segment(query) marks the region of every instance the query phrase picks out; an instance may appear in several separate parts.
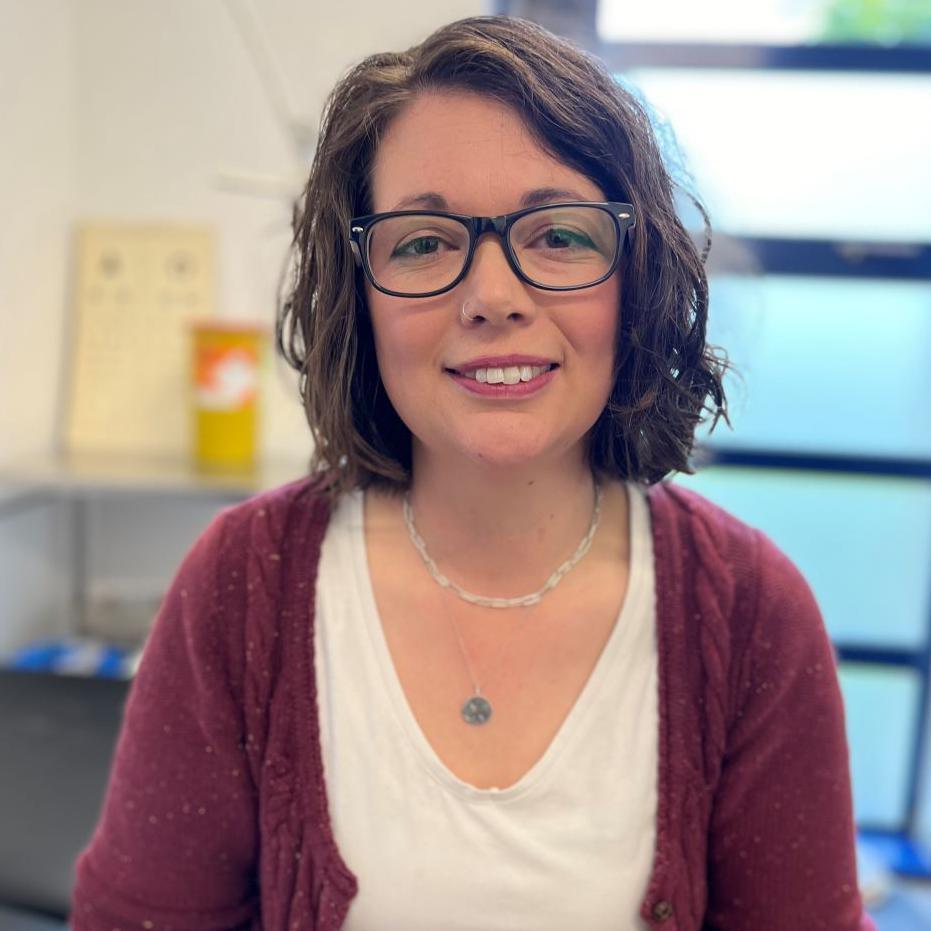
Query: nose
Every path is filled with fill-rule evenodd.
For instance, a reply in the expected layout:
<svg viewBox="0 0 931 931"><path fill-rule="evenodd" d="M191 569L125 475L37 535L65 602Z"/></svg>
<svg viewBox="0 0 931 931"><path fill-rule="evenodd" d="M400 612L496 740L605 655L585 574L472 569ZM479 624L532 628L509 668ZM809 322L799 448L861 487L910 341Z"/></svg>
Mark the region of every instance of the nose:
<svg viewBox="0 0 931 931"><path fill-rule="evenodd" d="M502 239L496 233L490 232L481 236L477 242L471 265L465 277L457 289L460 293L463 308L467 308L467 317L502 321L513 316L527 318L533 315L534 306L527 287L510 265Z"/></svg>

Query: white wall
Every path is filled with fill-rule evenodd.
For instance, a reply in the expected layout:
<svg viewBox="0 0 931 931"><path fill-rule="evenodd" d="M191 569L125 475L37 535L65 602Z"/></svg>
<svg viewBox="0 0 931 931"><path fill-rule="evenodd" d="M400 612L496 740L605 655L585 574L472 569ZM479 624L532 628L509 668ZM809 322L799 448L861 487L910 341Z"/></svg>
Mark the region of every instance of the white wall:
<svg viewBox="0 0 931 931"><path fill-rule="evenodd" d="M289 238L290 206L286 201L252 197L222 189L217 179L224 169L288 179L298 191L307 162L276 118L236 23L235 13L252 18L274 54L295 116L315 126L325 97L341 73L368 52L409 46L445 21L485 11L483 0L447 0L433 4L404 0L324 4L302 0L85 0L0 0L0 197L4 217L0 229L0 461L53 446L61 355L60 336L68 307L69 235L73 219L204 220L217 226L219 245L219 311L232 316L272 318L275 283ZM266 441L271 452L309 448L298 409L289 396L273 398Z"/></svg>
<svg viewBox="0 0 931 931"><path fill-rule="evenodd" d="M28 3L0 0L0 289L0 460L50 446L52 441L58 385L58 367L61 351L61 313L66 291L67 239L77 188L75 170L74 30L69 0L38 0ZM23 510L6 506L0 494L0 651L5 645L60 631L70 591L63 548L64 509L50 502Z"/></svg>
<svg viewBox="0 0 931 931"><path fill-rule="evenodd" d="M75 56L72 4L65 0L36 0L28 3L0 0L0 285L0 459L47 446L52 442L61 349L61 313L66 291L67 237L74 211L77 189L75 127L77 117L74 88Z"/></svg>
<svg viewBox="0 0 931 931"><path fill-rule="evenodd" d="M237 26L237 17L251 19L275 56L284 93L296 118L316 127L324 100L341 73L367 53L408 46L445 21L482 12L482 0L451 0L430 4L408 0L325 3L296 0L158 0L83 0L75 20L78 210L82 216L209 220L219 231L219 312L239 317L273 318L275 285L289 240L291 207L285 198L277 201L230 192L217 184L221 171L230 170L292 180L294 192L300 191L310 152L298 153L290 136L275 114L258 71ZM282 371L281 392L270 396L265 407L265 448L272 453L302 452L311 446L291 385Z"/></svg>
<svg viewBox="0 0 931 931"><path fill-rule="evenodd" d="M276 282L289 240L289 200L249 197L223 189L217 179L224 169L286 179L299 192L309 153L299 153L275 113L234 16L251 16L276 59L294 117L316 126L325 97L341 73L367 53L408 47L445 22L486 11L483 0L316 2L309 0L0 0L0 378L0 463L54 447L63 350L61 337L69 308L70 231L74 220L195 220L214 224L218 239L218 310L226 316L273 319ZM70 584L61 552L68 533L67 508L52 506L0 520L0 653L36 635L60 630ZM171 566L208 517L203 508L168 507L150 500L133 503L131 519L123 520L113 500L90 504L87 563L98 575L131 577L147 587L166 582ZM282 367L278 388L266 396L263 445L270 454L306 454L311 444L292 385ZM124 553L141 551L126 535L137 526L146 534L145 565L125 566Z"/></svg>

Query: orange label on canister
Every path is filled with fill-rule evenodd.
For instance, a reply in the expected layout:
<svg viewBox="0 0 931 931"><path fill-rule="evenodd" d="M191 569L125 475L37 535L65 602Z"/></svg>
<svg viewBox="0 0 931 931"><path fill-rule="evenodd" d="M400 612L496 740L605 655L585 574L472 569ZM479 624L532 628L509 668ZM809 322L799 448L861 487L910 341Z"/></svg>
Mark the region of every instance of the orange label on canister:
<svg viewBox="0 0 931 931"><path fill-rule="evenodd" d="M212 345L208 343L200 347L196 360L196 397L198 408L203 410L234 411L247 406L255 402L258 377L258 346Z"/></svg>
<svg viewBox="0 0 931 931"><path fill-rule="evenodd" d="M193 325L193 351L192 380L196 461L202 468L249 469L255 464L257 443L259 366L265 330L257 326L221 321L201 321Z"/></svg>

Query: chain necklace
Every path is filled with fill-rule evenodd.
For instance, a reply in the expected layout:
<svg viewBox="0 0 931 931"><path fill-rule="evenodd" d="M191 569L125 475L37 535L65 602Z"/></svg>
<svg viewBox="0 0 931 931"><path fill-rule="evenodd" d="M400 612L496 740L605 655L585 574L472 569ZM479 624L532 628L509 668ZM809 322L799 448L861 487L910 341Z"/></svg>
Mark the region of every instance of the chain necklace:
<svg viewBox="0 0 931 931"><path fill-rule="evenodd" d="M603 494L602 486L596 482L594 509L588 531L573 555L555 570L541 589L531 595L509 598L479 596L466 591L442 574L428 553L424 542L414 526L409 491L405 493L403 507L404 518L412 541L423 559L432 577L442 587L451 589L461 598L473 604L496 608L506 608L527 606L539 603L545 593L555 587L558 583L582 558L589 550L600 519L600 510ZM467 670L473 685L474 693L462 706L461 714L466 723L474 725L484 724L492 714L491 704L481 693L480 687L473 673L458 625L450 614L451 620Z"/></svg>

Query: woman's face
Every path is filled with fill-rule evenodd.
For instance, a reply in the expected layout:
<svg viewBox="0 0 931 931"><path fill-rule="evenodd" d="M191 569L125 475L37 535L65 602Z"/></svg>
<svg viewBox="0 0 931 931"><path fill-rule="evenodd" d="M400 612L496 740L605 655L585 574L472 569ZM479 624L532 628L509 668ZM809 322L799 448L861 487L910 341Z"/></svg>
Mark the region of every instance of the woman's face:
<svg viewBox="0 0 931 931"><path fill-rule="evenodd" d="M544 291L521 281L509 266L498 236L482 236L467 276L452 290L428 299L387 296L368 285L367 296L381 378L393 406L413 435L415 461L420 453L452 466L465 457L477 464L506 466L561 461L583 451L582 442L602 411L611 388L620 296L619 273L591 288L565 292ZM392 121L377 151L372 177L373 212L423 208L490 217L521 209L533 193L551 189L542 202L605 200L604 192L587 177L553 158L535 142L517 113L497 101L467 92L442 92L418 97ZM535 355L559 364L547 385L529 396L504 400L471 393L446 371L478 356L517 354ZM474 322L461 316L462 306Z"/></svg>

